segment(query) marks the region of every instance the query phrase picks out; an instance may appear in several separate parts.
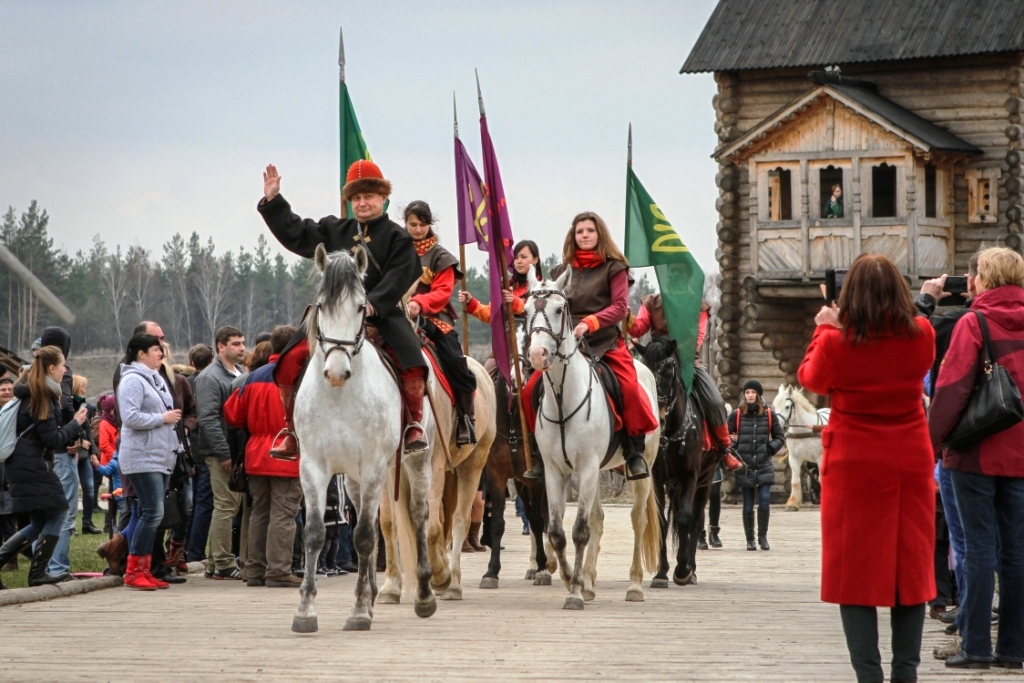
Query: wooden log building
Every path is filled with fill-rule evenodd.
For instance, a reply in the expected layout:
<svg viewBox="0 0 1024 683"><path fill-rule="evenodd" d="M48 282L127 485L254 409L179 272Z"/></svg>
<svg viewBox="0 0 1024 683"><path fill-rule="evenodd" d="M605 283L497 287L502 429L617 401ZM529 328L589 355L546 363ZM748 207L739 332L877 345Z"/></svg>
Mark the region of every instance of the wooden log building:
<svg viewBox="0 0 1024 683"><path fill-rule="evenodd" d="M715 363L723 397L735 404L743 381L753 377L763 382L769 402L780 383L796 383L796 371L813 330L813 317L823 302L819 287L827 268L846 268L860 252L884 253L898 265L916 291L922 280L945 273L965 273L968 259L983 243L1022 249L1021 115L1024 105L1024 2L1017 0L720 0L680 73L713 72L719 91L713 98L719 144L713 155L720 167L716 176L721 299ZM829 207L837 187L841 211Z"/></svg>

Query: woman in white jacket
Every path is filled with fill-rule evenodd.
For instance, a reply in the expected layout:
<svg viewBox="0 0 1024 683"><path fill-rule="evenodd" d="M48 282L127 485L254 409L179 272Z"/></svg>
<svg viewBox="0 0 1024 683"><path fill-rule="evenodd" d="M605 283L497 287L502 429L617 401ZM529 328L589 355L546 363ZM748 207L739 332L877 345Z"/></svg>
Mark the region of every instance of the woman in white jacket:
<svg viewBox="0 0 1024 683"><path fill-rule="evenodd" d="M138 500L138 520L130 541L128 563L123 585L138 590L151 590L168 587L167 583L154 578L150 571L151 553L156 532L164 513L163 503L169 477L173 469L180 446L174 427L181 418L181 411L173 408L173 394L158 371L164 356L159 338L148 334L137 334L129 341L121 369L121 378L117 390L118 407L122 422L119 462L122 475L128 479Z"/></svg>

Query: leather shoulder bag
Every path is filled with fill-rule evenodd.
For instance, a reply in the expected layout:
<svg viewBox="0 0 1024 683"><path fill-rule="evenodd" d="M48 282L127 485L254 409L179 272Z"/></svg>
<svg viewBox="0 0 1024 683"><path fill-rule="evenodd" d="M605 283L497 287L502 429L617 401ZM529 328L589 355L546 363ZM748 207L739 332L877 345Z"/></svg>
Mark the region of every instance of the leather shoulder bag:
<svg viewBox="0 0 1024 683"><path fill-rule="evenodd" d="M977 316L983 340L981 351L981 371L976 379L975 386L965 410L958 422L943 444L947 448L956 451L962 451L979 443L988 437L1012 427L1024 419L1024 407L1019 389L1007 370L996 362L986 319L979 311L971 311Z"/></svg>

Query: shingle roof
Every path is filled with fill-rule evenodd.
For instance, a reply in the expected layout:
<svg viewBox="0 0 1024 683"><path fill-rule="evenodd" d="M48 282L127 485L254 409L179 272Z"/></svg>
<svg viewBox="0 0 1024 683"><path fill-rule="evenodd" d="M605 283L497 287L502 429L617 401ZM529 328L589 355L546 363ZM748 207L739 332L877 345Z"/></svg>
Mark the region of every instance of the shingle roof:
<svg viewBox="0 0 1024 683"><path fill-rule="evenodd" d="M680 73L810 66L840 65L861 62L898 60L1024 50L1024 0L720 0Z"/></svg>

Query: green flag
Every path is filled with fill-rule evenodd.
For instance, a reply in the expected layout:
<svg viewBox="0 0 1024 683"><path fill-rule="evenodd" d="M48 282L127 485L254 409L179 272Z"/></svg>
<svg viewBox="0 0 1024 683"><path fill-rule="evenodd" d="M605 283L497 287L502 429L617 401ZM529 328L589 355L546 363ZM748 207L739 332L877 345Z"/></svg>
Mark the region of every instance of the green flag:
<svg viewBox="0 0 1024 683"><path fill-rule="evenodd" d="M345 183L346 175L350 166L358 160L372 160L357 120L352 102L345 81L340 81L339 103L340 121L340 168L341 188ZM346 202L343 209L351 217L351 206Z"/></svg>
<svg viewBox="0 0 1024 683"><path fill-rule="evenodd" d="M680 370L687 393L691 387L698 332L698 323L703 292L704 273L678 234L640 182L629 163L627 167L626 236L626 256L633 268L654 266L670 333L677 343L681 362Z"/></svg>

